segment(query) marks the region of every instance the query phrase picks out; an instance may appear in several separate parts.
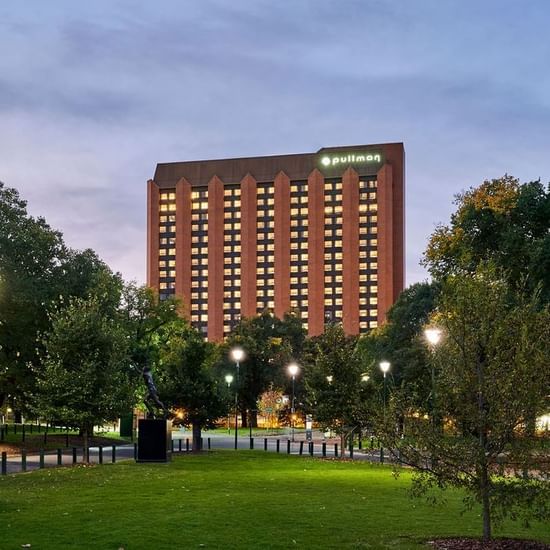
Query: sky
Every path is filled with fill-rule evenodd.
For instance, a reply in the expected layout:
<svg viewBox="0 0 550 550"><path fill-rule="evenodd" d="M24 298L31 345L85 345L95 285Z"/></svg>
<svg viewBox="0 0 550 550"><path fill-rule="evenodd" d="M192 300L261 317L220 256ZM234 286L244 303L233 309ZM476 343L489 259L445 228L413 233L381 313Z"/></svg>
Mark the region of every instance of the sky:
<svg viewBox="0 0 550 550"><path fill-rule="evenodd" d="M118 1L24 0L0 2L0 181L19 190L31 214L44 216L51 226L62 231L66 242L73 248L91 248L126 279L145 283L146 185L159 162L313 152L322 147L403 141L406 152L406 284L428 278L420 262L429 237L438 223L446 223L454 209L453 197L461 191L508 172L523 181L550 180L550 5L547 0L278 0L194 0Z"/></svg>

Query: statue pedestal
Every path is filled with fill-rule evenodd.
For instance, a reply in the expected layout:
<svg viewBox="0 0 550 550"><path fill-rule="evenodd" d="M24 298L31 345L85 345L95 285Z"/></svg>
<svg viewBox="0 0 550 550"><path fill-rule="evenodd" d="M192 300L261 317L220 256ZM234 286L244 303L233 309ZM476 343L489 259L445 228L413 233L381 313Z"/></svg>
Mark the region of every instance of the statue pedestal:
<svg viewBox="0 0 550 550"><path fill-rule="evenodd" d="M171 421L160 419L140 419L138 425L138 443L137 462L168 462L171 458L171 429L172 425Z"/></svg>

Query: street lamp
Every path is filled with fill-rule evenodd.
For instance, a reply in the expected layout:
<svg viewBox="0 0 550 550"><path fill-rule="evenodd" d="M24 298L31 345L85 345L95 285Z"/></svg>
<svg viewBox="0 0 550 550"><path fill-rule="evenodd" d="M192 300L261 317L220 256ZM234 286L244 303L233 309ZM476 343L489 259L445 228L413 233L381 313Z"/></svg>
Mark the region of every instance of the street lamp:
<svg viewBox="0 0 550 550"><path fill-rule="evenodd" d="M436 347L440 342L442 337L442 333L441 329L434 327L429 327L424 330L424 334L433 356ZM432 386L431 399L431 408L432 425L435 429L436 404L435 369L434 361L432 356L431 363L431 382Z"/></svg>
<svg viewBox="0 0 550 550"><path fill-rule="evenodd" d="M299 371L299 367L296 363L292 363L288 365L288 371L292 378L292 391L291 414L291 441L294 442L294 426L295 404L295 377Z"/></svg>
<svg viewBox="0 0 550 550"><path fill-rule="evenodd" d="M228 373L225 377L225 380L227 384L228 389L229 391L230 386L233 381L233 375L229 374ZM230 434L230 417L228 412L227 422L228 434Z"/></svg>
<svg viewBox="0 0 550 550"><path fill-rule="evenodd" d="M381 370L383 374L384 383L383 390L383 410L384 420L385 422L386 408L386 376L389 371L391 366L390 362L386 361L381 361L379 364Z"/></svg>
<svg viewBox="0 0 550 550"><path fill-rule="evenodd" d="M245 353L243 349L239 347L231 348L230 355L231 359L236 363L236 376L235 399L235 439L234 448L237 449L238 447L238 395L239 375L240 363L245 357Z"/></svg>

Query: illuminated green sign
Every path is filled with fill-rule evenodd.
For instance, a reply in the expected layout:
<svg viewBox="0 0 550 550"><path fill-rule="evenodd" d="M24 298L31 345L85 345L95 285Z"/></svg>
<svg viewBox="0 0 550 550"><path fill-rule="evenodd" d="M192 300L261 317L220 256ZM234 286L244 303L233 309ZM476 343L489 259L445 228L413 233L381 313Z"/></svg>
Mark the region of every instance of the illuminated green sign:
<svg viewBox="0 0 550 550"><path fill-rule="evenodd" d="M378 163L382 162L382 157L380 153L345 153L343 154L327 154L322 156L320 160L321 164L326 167L335 167L340 165L359 164Z"/></svg>

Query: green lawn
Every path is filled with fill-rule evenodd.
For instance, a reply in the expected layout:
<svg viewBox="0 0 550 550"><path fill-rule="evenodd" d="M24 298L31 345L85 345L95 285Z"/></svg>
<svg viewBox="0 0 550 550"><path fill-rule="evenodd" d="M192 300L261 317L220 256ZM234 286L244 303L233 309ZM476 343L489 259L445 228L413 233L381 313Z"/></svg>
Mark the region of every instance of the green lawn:
<svg viewBox="0 0 550 550"><path fill-rule="evenodd" d="M53 469L0 478L0 548L8 550L31 544L33 549L135 549L154 550L188 548L251 549L285 548L382 548L403 549L426 548L421 541L438 536L463 535L476 536L481 530L478 510L461 515L461 493L449 491L446 505L432 507L419 500L411 500L407 494L409 473L395 480L389 468L362 463L332 461L253 452L218 451L197 456L187 455L176 457L171 464L146 465L127 462L114 465ZM508 523L497 535L536 538L550 542L548 526L536 525L529 531Z"/></svg>

